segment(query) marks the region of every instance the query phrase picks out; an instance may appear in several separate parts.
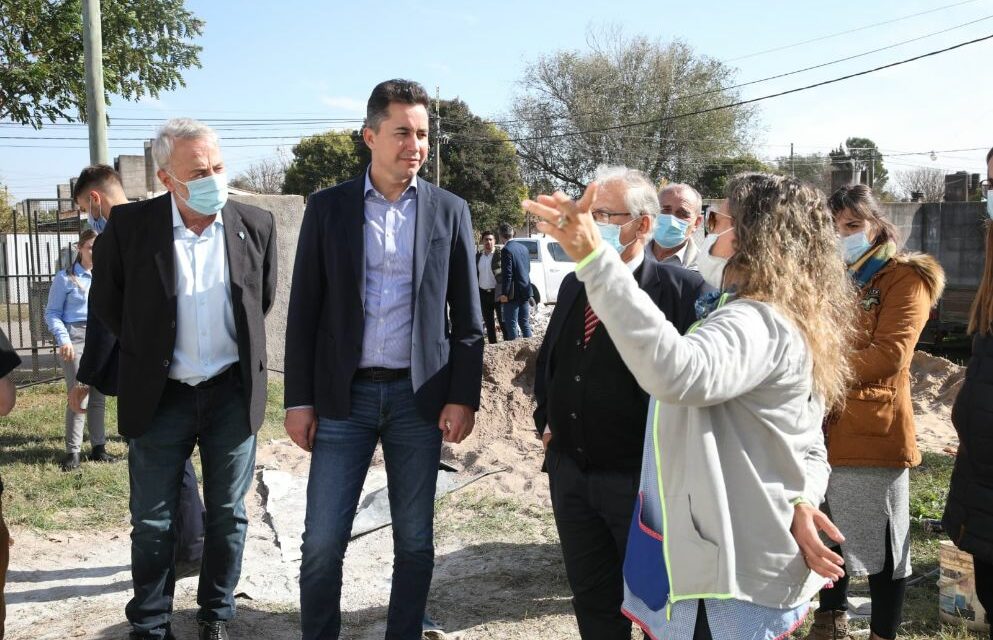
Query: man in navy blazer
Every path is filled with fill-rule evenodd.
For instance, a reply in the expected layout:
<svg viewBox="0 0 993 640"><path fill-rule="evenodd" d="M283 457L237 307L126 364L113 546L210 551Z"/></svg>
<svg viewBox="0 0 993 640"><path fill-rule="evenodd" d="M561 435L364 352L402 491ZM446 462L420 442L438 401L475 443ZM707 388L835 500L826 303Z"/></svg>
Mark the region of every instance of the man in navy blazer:
<svg viewBox="0 0 993 640"><path fill-rule="evenodd" d="M502 304L502 310L506 340L515 340L519 334L526 338L532 337L532 329L530 323L530 309L529 300L531 296L530 265L530 255L524 244L511 242L515 231L512 226L505 222L500 224L499 231L504 246L501 257L502 271L501 296L499 300Z"/></svg>
<svg viewBox="0 0 993 640"><path fill-rule="evenodd" d="M390 80L377 85L369 98L363 139L371 151L372 163L361 176L310 195L300 231L287 320L285 362L285 428L294 443L312 453L300 576L302 635L305 640L339 638L341 625L340 604L343 559L365 476L377 443L382 441L394 531L394 565L386 639L421 639L423 617L433 569L433 504L442 441L458 443L471 432L480 397L483 339L471 222L466 201L416 177L428 154L428 96L421 85L407 80Z"/></svg>

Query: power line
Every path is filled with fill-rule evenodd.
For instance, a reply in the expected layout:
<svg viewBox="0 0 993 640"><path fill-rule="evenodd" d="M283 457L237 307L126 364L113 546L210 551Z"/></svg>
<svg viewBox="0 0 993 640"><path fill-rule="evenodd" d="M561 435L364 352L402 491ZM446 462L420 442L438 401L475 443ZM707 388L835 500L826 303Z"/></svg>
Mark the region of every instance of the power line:
<svg viewBox="0 0 993 640"><path fill-rule="evenodd" d="M907 15L881 22L871 24L826 35L786 45L779 46L733 58L726 60L726 62L733 62L751 58L770 53L777 52L828 39L898 22L912 18L937 12L967 4L971 4L979 0L965 0L959 2L912 14Z"/></svg>

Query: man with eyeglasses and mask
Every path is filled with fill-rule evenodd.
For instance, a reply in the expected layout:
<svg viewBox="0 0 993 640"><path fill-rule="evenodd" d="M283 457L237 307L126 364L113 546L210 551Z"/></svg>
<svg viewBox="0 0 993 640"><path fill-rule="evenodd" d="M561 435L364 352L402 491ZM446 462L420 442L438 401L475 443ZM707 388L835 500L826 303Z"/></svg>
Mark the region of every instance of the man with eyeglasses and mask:
<svg viewBox="0 0 993 640"><path fill-rule="evenodd" d="M648 399L622 361L610 337L587 302L584 286L572 273L564 279L537 361L535 389L537 404L533 419L546 448L545 466L548 473L552 504L581 637L588 640L630 640L631 622L620 612L623 598L622 567L640 474ZM697 272L645 258L660 207L653 184L644 173L624 167L598 167L595 178L600 187L591 209L602 237L622 258L641 287L681 332L696 321L695 301L711 290Z"/></svg>
<svg viewBox="0 0 993 640"><path fill-rule="evenodd" d="M697 263L699 251L692 237L702 221L702 199L699 193L689 185L681 183L665 185L658 193L658 199L661 211L656 220L653 236L647 254L658 261L683 267L695 271L699 269Z"/></svg>
<svg viewBox="0 0 993 640"><path fill-rule="evenodd" d="M81 358L75 386L69 392L69 407L77 413L85 413L91 386L105 395L116 396L118 388L119 343L116 337L89 306L83 354ZM200 569L204 531L204 506L199 492L197 478L191 460L187 459L182 480L179 504L174 520L176 577L181 578L198 574ZM105 228L114 207L128 203L121 178L117 171L108 165L96 164L83 168L73 186L73 200L81 212L87 214L91 226L99 233ZM99 234L93 244L95 249L100 241Z"/></svg>

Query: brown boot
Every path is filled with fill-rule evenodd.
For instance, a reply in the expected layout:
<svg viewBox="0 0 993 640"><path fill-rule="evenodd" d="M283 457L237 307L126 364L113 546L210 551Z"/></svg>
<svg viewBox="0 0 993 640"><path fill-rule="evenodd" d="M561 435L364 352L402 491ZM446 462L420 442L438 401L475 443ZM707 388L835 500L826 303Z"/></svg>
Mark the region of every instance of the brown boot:
<svg viewBox="0 0 993 640"><path fill-rule="evenodd" d="M805 640L853 640L849 633L847 611L829 610L827 611L815 611L814 616L814 622Z"/></svg>

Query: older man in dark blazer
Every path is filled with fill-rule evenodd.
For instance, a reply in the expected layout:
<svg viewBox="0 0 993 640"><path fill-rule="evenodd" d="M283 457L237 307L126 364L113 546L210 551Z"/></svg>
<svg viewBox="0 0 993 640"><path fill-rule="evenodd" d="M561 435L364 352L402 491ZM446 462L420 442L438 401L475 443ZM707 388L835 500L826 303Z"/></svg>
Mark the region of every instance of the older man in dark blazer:
<svg viewBox="0 0 993 640"><path fill-rule="evenodd" d="M175 118L164 125L152 145L160 179L170 193L153 199L116 207L97 247L91 296L94 310L120 340L118 416L121 433L129 438L129 467L131 492L133 597L125 609L135 639L170 639L174 583L172 520L178 505L184 462L198 445L203 469L206 524L197 613L200 640L227 640L226 622L235 614L234 590L239 578L247 525L244 501L254 473L255 435L263 422L267 383L264 315L273 303L276 278L276 241L273 214L257 208L227 201L226 173L215 133L199 121Z"/></svg>
<svg viewBox="0 0 993 640"><path fill-rule="evenodd" d="M428 95L418 83L395 79L377 85L369 99L363 136L373 161L363 175L310 196L300 232L287 321L285 397L287 434L301 447L312 452L300 582L303 639L338 638L341 626L340 605L342 562L363 483L375 447L381 440L385 459L394 532L394 571L385 638L401 640L421 638L422 621L433 570L433 503L442 440L458 443L471 432L480 397L483 339L471 222L466 201L416 177L428 154Z"/></svg>
<svg viewBox="0 0 993 640"><path fill-rule="evenodd" d="M639 483L648 398L624 364L610 337L587 302L584 285L572 273L563 280L556 305L537 358L535 388L536 401L535 424L547 448L546 461L552 503L579 630L583 640L631 640L631 622L620 612L623 598L622 566ZM618 251L639 285L680 331L686 331L696 319L695 302L711 289L697 272L649 259L647 246L659 208L652 182L642 172L622 167L599 167L595 178L600 186L591 210L605 241Z"/></svg>

